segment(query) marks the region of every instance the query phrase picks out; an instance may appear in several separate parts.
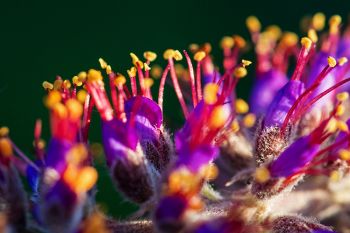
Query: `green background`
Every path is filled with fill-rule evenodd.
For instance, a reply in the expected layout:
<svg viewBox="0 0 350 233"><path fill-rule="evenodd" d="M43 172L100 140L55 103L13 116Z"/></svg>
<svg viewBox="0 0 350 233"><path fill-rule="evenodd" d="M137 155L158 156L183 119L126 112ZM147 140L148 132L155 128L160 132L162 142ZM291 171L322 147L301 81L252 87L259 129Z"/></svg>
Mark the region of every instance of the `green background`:
<svg viewBox="0 0 350 233"><path fill-rule="evenodd" d="M23 0L10 3L1 3L0 26L0 124L10 127L12 138L26 153L30 154L35 119L42 118L44 125L44 138L49 139L48 114L42 103L44 92L40 84L45 80L53 81L56 75L60 75L64 78L70 78L80 71L98 67L98 57L104 57L115 70L126 74L125 70L131 65L128 53L132 51L140 55L146 50L156 51L160 55L166 48L186 49L189 43L198 43L209 42L213 44L215 57L220 63L220 51L217 45L223 35L239 34L248 38L245 22L246 17L253 14L259 17L263 25L278 24L282 29L299 32L299 23L302 16L320 11L325 12L327 16L340 13L345 19L349 11L350 1L346 0L258 1L210 0L194 1L189 0L165 1L95 1L73 2L66 4L51 1L41 2ZM107 172L100 172L98 200L109 212L118 217L122 217L134 209L129 203L121 200L109 181ZM181 124L181 114L174 93L167 88L165 103L165 117L173 119L167 123L174 128ZM93 130L91 134L91 141L100 141L98 115L94 112ZM247 98L251 81L247 79L238 86L238 95ZM253 53L248 53L245 58L253 59Z"/></svg>

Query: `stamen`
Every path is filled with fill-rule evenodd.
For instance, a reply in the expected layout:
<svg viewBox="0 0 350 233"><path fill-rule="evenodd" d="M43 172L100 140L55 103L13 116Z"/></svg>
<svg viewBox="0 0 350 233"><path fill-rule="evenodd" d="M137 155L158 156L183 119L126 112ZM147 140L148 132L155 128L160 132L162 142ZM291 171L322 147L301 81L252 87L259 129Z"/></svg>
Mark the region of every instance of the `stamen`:
<svg viewBox="0 0 350 233"><path fill-rule="evenodd" d="M323 13L319 12L315 14L312 19L312 29L313 27L316 31L320 31L324 28L325 24L325 15Z"/></svg>
<svg viewBox="0 0 350 233"><path fill-rule="evenodd" d="M101 58L98 59L100 60L98 60L102 69L106 69L108 65L106 61L105 63L105 60Z"/></svg>
<svg viewBox="0 0 350 233"><path fill-rule="evenodd" d="M85 167L81 169L75 182L75 187L74 187L77 193L82 193L87 191L91 189L96 183L98 178L98 174L95 168L91 167Z"/></svg>
<svg viewBox="0 0 350 233"><path fill-rule="evenodd" d="M318 39L318 37L316 31L314 29L310 29L308 32L308 38L310 38L313 43L317 43Z"/></svg>
<svg viewBox="0 0 350 233"><path fill-rule="evenodd" d="M235 133L239 131L240 130L240 126L238 121L236 120L238 119L234 119L231 124L231 129L233 133Z"/></svg>
<svg viewBox="0 0 350 233"><path fill-rule="evenodd" d="M347 149L340 149L338 153L340 159L344 160L345 161L349 161L350 159L350 151Z"/></svg>
<svg viewBox="0 0 350 233"><path fill-rule="evenodd" d="M233 48L234 44L235 43L233 38L229 36L224 36L226 37L223 37L220 43L222 49L225 50L229 50Z"/></svg>
<svg viewBox="0 0 350 233"><path fill-rule="evenodd" d="M234 72L234 76L238 78L242 78L246 76L247 74L247 69L244 67L239 67L235 69Z"/></svg>
<svg viewBox="0 0 350 233"><path fill-rule="evenodd" d="M255 114L251 113L247 114L243 119L243 124L246 128L250 128L254 126L256 121L256 117Z"/></svg>
<svg viewBox="0 0 350 233"><path fill-rule="evenodd" d="M74 76L72 79L72 81L74 85L79 87L82 86L83 82L81 82L78 76Z"/></svg>
<svg viewBox="0 0 350 233"><path fill-rule="evenodd" d="M86 147L83 143L80 143L75 145L67 152L67 156L66 159L68 163L77 166L79 165L88 158L88 151Z"/></svg>
<svg viewBox="0 0 350 233"><path fill-rule="evenodd" d="M8 136L9 132L9 128L5 126L4 126L0 128L0 137L4 137Z"/></svg>
<svg viewBox="0 0 350 233"><path fill-rule="evenodd" d="M46 90L52 90L53 88L53 84L47 81L44 81L42 84L43 88Z"/></svg>
<svg viewBox="0 0 350 233"><path fill-rule="evenodd" d="M249 105L242 99L237 99L235 103L235 109L238 114L243 114L248 112L249 110Z"/></svg>
<svg viewBox="0 0 350 233"><path fill-rule="evenodd" d="M162 75L159 87L158 98L158 105L159 105L162 110L163 108L163 102L164 88L166 80L166 78L170 69L170 65L168 65L165 69Z"/></svg>
<svg viewBox="0 0 350 233"><path fill-rule="evenodd" d="M69 114L70 119L75 120L79 120L83 113L83 108L82 104L78 101L74 99L70 99L66 102L66 106Z"/></svg>
<svg viewBox="0 0 350 233"><path fill-rule="evenodd" d="M337 100L341 102L342 102L346 101L349 97L349 93L347 92L340 92L342 93L338 93L336 96Z"/></svg>
<svg viewBox="0 0 350 233"><path fill-rule="evenodd" d="M215 107L210 115L208 124L210 128L216 129L224 126L227 122L230 116L230 112L226 106L222 105Z"/></svg>
<svg viewBox="0 0 350 233"><path fill-rule="evenodd" d="M196 53L195 52L194 58L197 62L196 76L197 92L198 100L199 102L202 98L202 93L201 76L201 61L205 58L206 54L204 51L200 51Z"/></svg>
<svg viewBox="0 0 350 233"><path fill-rule="evenodd" d="M242 62L241 60L243 67L246 67L252 64L252 62L251 61L242 59Z"/></svg>
<svg viewBox="0 0 350 233"><path fill-rule="evenodd" d="M136 71L137 72L135 67L131 67L128 71L127 69L127 72L131 80L131 83L132 95L135 96L137 95L137 91L136 78L135 79L136 75Z"/></svg>
<svg viewBox="0 0 350 233"><path fill-rule="evenodd" d="M213 83L208 83L204 88L204 102L209 105L214 104L217 102L217 95L219 90L219 86L217 84Z"/></svg>
<svg viewBox="0 0 350 233"><path fill-rule="evenodd" d="M145 51L143 55L146 60L152 62L157 58L157 54L153 52L149 51Z"/></svg>
<svg viewBox="0 0 350 233"><path fill-rule="evenodd" d="M10 158L13 154L13 152L11 142L8 138L0 138L0 155L6 158Z"/></svg>
<svg viewBox="0 0 350 233"><path fill-rule="evenodd" d="M87 92L86 91L82 89L83 90L79 90L77 94L77 100L81 103L83 104L83 102L84 104L87 96Z"/></svg>
<svg viewBox="0 0 350 233"><path fill-rule="evenodd" d="M264 183L266 182L271 178L269 170L265 167L258 167L256 170L255 175L254 173L255 180L259 183Z"/></svg>
<svg viewBox="0 0 350 233"><path fill-rule="evenodd" d="M197 94L195 84L195 79L193 66L190 58L188 54L184 49L183 52L185 55L185 56L187 63L189 72L190 84L192 96L193 106L195 107L197 104Z"/></svg>
<svg viewBox="0 0 350 233"><path fill-rule="evenodd" d="M329 25L330 29L329 30L330 34L337 34L339 30L339 26L342 20L341 16L337 15L335 15L331 17L329 21Z"/></svg>
<svg viewBox="0 0 350 233"><path fill-rule="evenodd" d="M60 92L56 90L52 90L52 92L51 90L45 100L45 104L49 109L53 108L56 104L61 102L61 96Z"/></svg>
<svg viewBox="0 0 350 233"><path fill-rule="evenodd" d="M103 76L102 76L101 72L94 69L90 69L88 72L87 77L88 82L92 82L101 81L103 80Z"/></svg>
<svg viewBox="0 0 350 233"><path fill-rule="evenodd" d="M253 16L249 16L246 20L246 25L248 28L250 32L259 32L261 28L261 24L257 17Z"/></svg>
<svg viewBox="0 0 350 233"><path fill-rule="evenodd" d="M337 65L337 62L335 58L331 56L330 55L327 59L328 65L333 68L334 67Z"/></svg>

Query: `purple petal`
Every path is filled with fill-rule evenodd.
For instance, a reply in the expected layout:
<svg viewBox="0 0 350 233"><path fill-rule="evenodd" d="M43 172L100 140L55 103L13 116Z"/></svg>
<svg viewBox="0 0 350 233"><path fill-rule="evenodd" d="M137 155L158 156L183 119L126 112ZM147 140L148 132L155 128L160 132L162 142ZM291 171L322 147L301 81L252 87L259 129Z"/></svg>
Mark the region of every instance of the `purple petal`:
<svg viewBox="0 0 350 233"><path fill-rule="evenodd" d="M52 138L49 144L47 152L45 159L45 165L54 169L60 174L64 171L67 165L66 158L67 152L71 149L73 145L71 142L64 140L53 138Z"/></svg>
<svg viewBox="0 0 350 233"><path fill-rule="evenodd" d="M179 220L185 211L187 207L188 204L186 199L185 198L181 196L177 196L173 195L174 196L169 196L165 197L159 202L158 207L155 213L155 216L158 222L163 221Z"/></svg>

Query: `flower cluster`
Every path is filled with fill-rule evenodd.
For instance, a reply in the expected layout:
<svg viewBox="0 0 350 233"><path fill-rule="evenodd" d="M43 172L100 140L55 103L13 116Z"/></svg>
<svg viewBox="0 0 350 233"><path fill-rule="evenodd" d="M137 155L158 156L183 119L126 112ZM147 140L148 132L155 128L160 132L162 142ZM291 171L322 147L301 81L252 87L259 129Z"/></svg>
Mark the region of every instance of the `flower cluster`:
<svg viewBox="0 0 350 233"><path fill-rule="evenodd" d="M124 232L168 232L209 233L291 232L316 233L342 231L349 227L349 221L333 221L334 226L326 226L310 217L316 217L324 223L329 223L329 218L343 219L350 202L346 188L350 180L349 81L350 66L347 62L350 52L350 28L342 32L340 15L329 18L329 31L323 31L326 19L322 13L317 13L306 23L307 35L299 40L296 34L282 31L275 24L263 30L259 20L251 15L246 21L256 53L255 76L249 104L237 96L235 89L242 78L246 77L252 62L241 58L248 43L239 35L227 36L222 39L223 60L222 71L214 65L210 44L191 44L190 52L168 49L162 54L167 64L164 69L151 64L158 57L155 52L146 51L141 59L131 52L132 67L127 72L128 78L117 72L103 59L99 58L100 68L80 72L70 80L58 77L51 83L46 81L42 84L46 92L44 102L50 113L51 136L47 148L41 136L42 122L38 119L34 128L34 160L29 159L16 145L10 137L8 127L0 127L0 227L3 232L51 232L55 233ZM97 187L98 174L94 165L93 149L89 139L89 130L94 108L99 113L101 121L101 133L105 159L114 187L128 200L138 205L140 210L132 216L138 220L120 221L105 217L95 201L95 195L101 187ZM163 117L163 95L166 88L172 88L177 97L186 123L172 134L166 127ZM153 95L154 78L159 78L159 87L156 100ZM321 210L308 205L316 201L327 203ZM30 190L28 195L24 192L20 176L25 178ZM181 60L185 60L186 68L181 65Z"/></svg>

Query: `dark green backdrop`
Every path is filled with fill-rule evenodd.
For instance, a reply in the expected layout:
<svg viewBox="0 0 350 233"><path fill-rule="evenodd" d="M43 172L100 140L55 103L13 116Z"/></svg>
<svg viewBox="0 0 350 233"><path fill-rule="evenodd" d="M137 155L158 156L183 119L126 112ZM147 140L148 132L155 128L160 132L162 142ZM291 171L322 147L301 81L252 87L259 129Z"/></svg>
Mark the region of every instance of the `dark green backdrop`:
<svg viewBox="0 0 350 233"><path fill-rule="evenodd" d="M262 1L208 0L196 1L186 0L168 1L115 1L111 2L97 1L74 2L67 5L23 0L5 4L1 2L0 23L0 125L10 126L12 139L26 152L30 154L33 126L36 118L41 117L44 123L44 137L48 137L48 123L47 112L42 103L43 91L41 87L42 80L53 80L57 74L69 79L78 72L93 67L98 67L97 59L103 56L117 71L124 72L130 65L129 51L141 54L145 49L160 52L167 48L185 49L190 42L211 42L214 47L214 54L218 59L220 52L216 45L223 35L240 34L246 37L245 18L252 14L257 15L264 25L278 24L285 30L299 31L299 19L304 15L322 11L329 16L336 13L346 17L350 7L350 0L306 0ZM100 173L98 201L111 213L122 218L133 209L128 203L122 202L111 186L107 173ZM166 100L166 116L177 120L168 123L172 126L178 126L181 113L172 106L178 104L170 91ZM238 94L247 98L250 80L245 80L239 87ZM91 141L99 141L98 122L94 121ZM251 52L247 57L252 58Z"/></svg>

